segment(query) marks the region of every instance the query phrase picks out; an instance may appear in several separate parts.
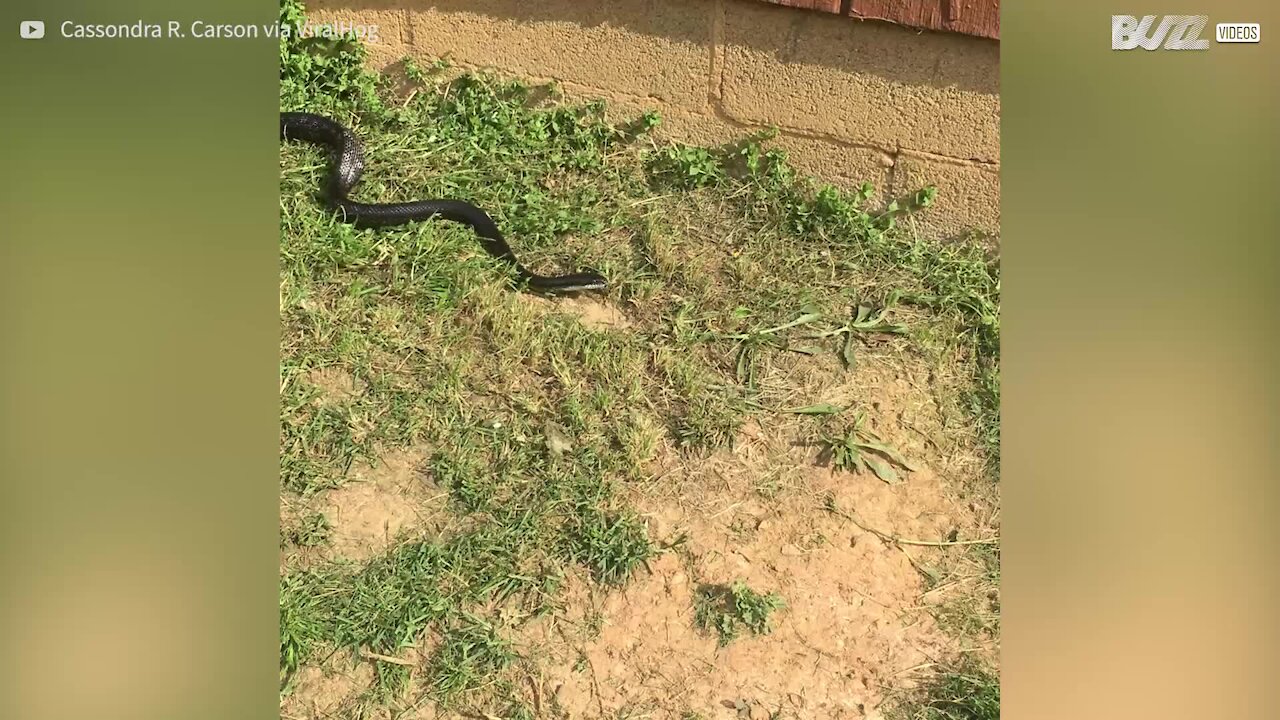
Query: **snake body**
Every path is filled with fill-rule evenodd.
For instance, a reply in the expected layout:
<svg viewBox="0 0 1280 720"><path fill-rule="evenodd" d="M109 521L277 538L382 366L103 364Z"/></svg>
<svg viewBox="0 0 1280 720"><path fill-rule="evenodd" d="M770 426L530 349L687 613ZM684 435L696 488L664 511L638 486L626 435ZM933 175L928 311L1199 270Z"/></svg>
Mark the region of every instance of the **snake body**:
<svg viewBox="0 0 1280 720"><path fill-rule="evenodd" d="M281 140L296 139L320 145L331 151L334 163L320 199L342 220L360 228L386 227L435 218L461 223L472 227L487 253L513 267L521 284L534 292L561 293L606 289L608 283L600 274L588 271L555 276L545 276L533 273L522 266L492 218L477 206L458 200L435 199L381 204L364 203L351 200L349 194L359 181L363 170L363 154L359 140L344 126L329 118L311 113L285 112L281 114Z"/></svg>

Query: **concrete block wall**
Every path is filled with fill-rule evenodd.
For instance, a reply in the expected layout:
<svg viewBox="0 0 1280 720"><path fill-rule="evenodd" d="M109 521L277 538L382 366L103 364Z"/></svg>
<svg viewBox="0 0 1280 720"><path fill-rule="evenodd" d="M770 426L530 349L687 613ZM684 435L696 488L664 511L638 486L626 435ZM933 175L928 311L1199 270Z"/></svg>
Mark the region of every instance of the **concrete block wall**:
<svg viewBox="0 0 1280 720"><path fill-rule="evenodd" d="M370 63L382 69L408 56L423 59L446 56L460 69L487 69L536 81L555 79L570 96L606 98L619 117L630 117L651 108L663 114L662 134L687 142L718 145L771 125L782 131L773 143L787 150L798 169L840 185L874 183L881 204L932 183L939 188L937 205L915 219L922 232L945 238L971 231L999 235L999 42L957 34L918 31L882 22L858 20L746 0L313 0L308 9L315 21L378 25L380 42L370 45Z"/></svg>

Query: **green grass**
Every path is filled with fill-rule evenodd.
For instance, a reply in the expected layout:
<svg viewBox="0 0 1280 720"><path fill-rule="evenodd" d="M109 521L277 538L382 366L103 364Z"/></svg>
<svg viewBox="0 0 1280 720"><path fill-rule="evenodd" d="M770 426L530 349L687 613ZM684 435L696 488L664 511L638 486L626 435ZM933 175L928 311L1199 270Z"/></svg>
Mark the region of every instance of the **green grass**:
<svg viewBox="0 0 1280 720"><path fill-rule="evenodd" d="M508 638L521 622L555 608L562 579L579 570L603 586L626 584L657 550L623 491L650 476L648 464L667 442L691 461L732 444L744 422L793 408L795 389L777 381L781 371L800 361L829 363L834 371L856 372L865 339L876 332L929 339L911 350L961 365L970 382L955 392L992 463L998 458L998 271L977 245L934 243L898 228L902 213L930 205L933 191L923 188L907 207L874 213L865 207L873 187L844 191L800 179L763 134L726 148L694 148L655 141L646 134L661 122L654 113L617 125L605 121L603 104L567 104L532 87L479 75L443 79L444 64L405 67L412 91L396 93L389 79L363 70L363 48L350 41L290 38L281 43L281 109L323 112L351 126L365 144L366 171L356 196L372 203L443 196L467 199L493 214L526 264L545 273L592 267L610 278L609 303L627 312L628 329L588 328L576 316L507 289L509 270L485 254L467 229L444 221L359 231L330 218L314 199L327 168L321 150L292 142L281 148L281 492L302 500L344 484L352 467L394 449L430 446L422 469L448 498L448 518L437 538L405 542L362 564L321 563L288 568L280 580L281 674L284 685L300 665L362 650L389 656L430 648L412 684L405 665L377 664L376 702L465 703L483 693L503 698L505 669L516 659ZM773 607L770 597L730 588L732 626L762 632ZM323 545L328 522L309 514L283 533L286 546ZM312 374L325 368L349 376L360 392L328 399ZM889 330L859 307L901 309ZM300 5L284 3L282 20L299 21ZM402 697L412 685L422 697Z"/></svg>
<svg viewBox="0 0 1280 720"><path fill-rule="evenodd" d="M328 542L332 528L326 516L322 513L310 513L298 519L296 523L291 526L283 528L283 537L287 543L297 547L305 548L319 546Z"/></svg>
<svg viewBox="0 0 1280 720"><path fill-rule="evenodd" d="M944 671L926 682L908 698L898 703L887 716L891 720L997 720L1000 716L1000 687L998 678L977 662L969 661Z"/></svg>
<svg viewBox="0 0 1280 720"><path fill-rule="evenodd" d="M761 594L738 581L730 585L705 585L699 588L695 595L695 622L699 628L716 633L720 646L728 645L745 630L758 635L771 632L770 618L774 612L785 608L785 601L778 595L773 593Z"/></svg>

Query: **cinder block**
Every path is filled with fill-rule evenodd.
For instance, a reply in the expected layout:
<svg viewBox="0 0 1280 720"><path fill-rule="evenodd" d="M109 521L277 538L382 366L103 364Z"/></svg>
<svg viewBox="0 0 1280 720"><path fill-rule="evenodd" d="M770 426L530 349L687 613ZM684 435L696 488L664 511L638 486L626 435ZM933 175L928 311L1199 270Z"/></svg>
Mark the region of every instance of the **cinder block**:
<svg viewBox="0 0 1280 720"><path fill-rule="evenodd" d="M781 134L765 146L785 150L793 167L803 174L849 189L870 181L875 187L874 202L887 197L889 170L893 163L891 156L877 149L852 147L818 139ZM654 137L708 147L720 147L740 140L754 132L753 128L733 124L713 115L693 113L669 106L664 107L630 98L609 99L607 115L612 121L620 122L637 118L647 110L657 110L662 116L662 122L655 132ZM586 99L592 96L591 88L565 86L566 98Z"/></svg>
<svg viewBox="0 0 1280 720"><path fill-rule="evenodd" d="M880 150L847 146L822 140L791 136L783 136L773 141L773 145L782 148L788 153L792 166L803 173L847 189L869 182L876 188L871 198L872 207L878 207L888 200L890 169L894 163L892 157Z"/></svg>
<svg viewBox="0 0 1280 720"><path fill-rule="evenodd" d="M935 185L938 189L935 205L914 216L915 226L928 234L941 237L951 237L974 229L997 237L1000 230L1000 183L999 168L987 165L967 164L905 154L897 158L890 190L892 197L903 197L928 185Z"/></svg>
<svg viewBox="0 0 1280 720"><path fill-rule="evenodd" d="M527 76L555 78L698 110L708 105L710 89L710 51L713 0L594 0L587 2L580 0L438 0L428 3L405 2L410 11L412 50L418 55L451 56L472 66L491 67Z"/></svg>
<svg viewBox="0 0 1280 720"><path fill-rule="evenodd" d="M406 42L409 32L405 11L397 9L366 9L352 10L331 6L327 3L308 5L308 22L315 25L334 24L340 28L354 26L377 27L376 41L370 37L364 44L368 54L367 63L369 67L381 70L405 57L411 50Z"/></svg>
<svg viewBox="0 0 1280 720"><path fill-rule="evenodd" d="M868 22L740 0L725 0L722 106L735 120L758 125L775 125L831 135L853 143L993 162L999 161L999 57L998 42L945 33L917 32L885 23Z"/></svg>
<svg viewBox="0 0 1280 720"><path fill-rule="evenodd" d="M530 80L558 79L571 99L607 97L612 118L633 118L648 109L657 109L665 119L658 136L711 147L733 142L757 128L775 125L785 132L771 143L786 150L797 170L844 187L873 182L880 203L933 183L939 187L938 203L914 222L929 234L949 236L973 229L995 234L999 231L999 170L999 134L998 43L942 33L918 33L882 23L866 22L738 0L544 0L534 3L511 0L375 0L358 8L339 8L352 0L319 0L308 5L312 21L378 24L380 42L368 44L371 66L385 68L409 54L420 58L450 54L461 68L487 67ZM719 61L724 76L711 79L712 25L722 21ZM719 97L721 114L707 100ZM964 163L974 157L987 163Z"/></svg>

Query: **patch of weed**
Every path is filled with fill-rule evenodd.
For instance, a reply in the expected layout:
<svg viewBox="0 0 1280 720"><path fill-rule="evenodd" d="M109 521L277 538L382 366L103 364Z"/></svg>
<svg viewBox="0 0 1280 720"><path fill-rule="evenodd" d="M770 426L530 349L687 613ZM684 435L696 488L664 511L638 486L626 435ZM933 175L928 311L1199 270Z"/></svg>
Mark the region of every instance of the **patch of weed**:
<svg viewBox="0 0 1280 720"><path fill-rule="evenodd" d="M487 624L473 619L448 629L444 632L440 647L430 664L433 680L431 691L442 703L446 705L463 694L473 690L490 681L493 676L507 667L514 658L514 654L508 642L498 635L494 628Z"/></svg>
<svg viewBox="0 0 1280 720"><path fill-rule="evenodd" d="M851 427L838 434L823 434L821 441L823 446L823 456L838 470L865 472L869 469L881 480L890 484L896 484L901 481L893 466L896 465L910 471L914 469L910 462L899 452L888 445L872 431L864 427L865 415L858 415Z"/></svg>
<svg viewBox="0 0 1280 720"><path fill-rule="evenodd" d="M295 525L287 529L285 536L286 541L298 547L315 547L327 543L332 532L332 528L326 516L322 513L309 513L298 520Z"/></svg>
<svg viewBox="0 0 1280 720"><path fill-rule="evenodd" d="M583 508L576 515L569 531L570 556L590 569L598 581L609 584L620 584L628 580L637 567L644 563L653 553L653 548L641 523L631 514L618 514L610 515L593 508Z"/></svg>
<svg viewBox="0 0 1280 720"><path fill-rule="evenodd" d="M695 596L695 623L700 629L716 632L720 645L726 645L738 637L745 630L755 634L768 634L771 630L770 617L775 611L785 608L785 601L775 593L762 594L739 582L729 585L705 585L699 588Z"/></svg>
<svg viewBox="0 0 1280 720"><path fill-rule="evenodd" d="M944 671L924 684L908 698L899 702L887 716L892 720L997 720L1000 716L1000 689L999 678L976 661L968 661Z"/></svg>

